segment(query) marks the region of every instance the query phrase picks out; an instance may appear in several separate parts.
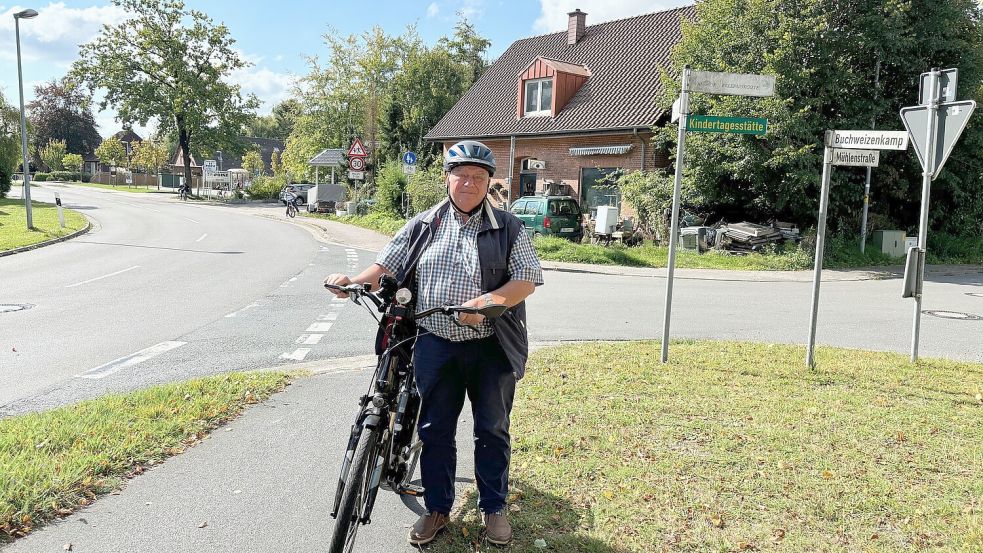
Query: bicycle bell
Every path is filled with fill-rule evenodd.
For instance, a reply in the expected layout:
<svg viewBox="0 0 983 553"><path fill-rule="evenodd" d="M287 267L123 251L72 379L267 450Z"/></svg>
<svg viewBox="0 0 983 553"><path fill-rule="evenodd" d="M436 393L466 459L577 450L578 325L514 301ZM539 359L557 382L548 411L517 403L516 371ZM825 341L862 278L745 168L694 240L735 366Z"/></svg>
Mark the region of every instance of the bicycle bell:
<svg viewBox="0 0 983 553"><path fill-rule="evenodd" d="M413 296L412 292L406 288L401 288L396 292L395 299L399 305L405 306L412 300Z"/></svg>

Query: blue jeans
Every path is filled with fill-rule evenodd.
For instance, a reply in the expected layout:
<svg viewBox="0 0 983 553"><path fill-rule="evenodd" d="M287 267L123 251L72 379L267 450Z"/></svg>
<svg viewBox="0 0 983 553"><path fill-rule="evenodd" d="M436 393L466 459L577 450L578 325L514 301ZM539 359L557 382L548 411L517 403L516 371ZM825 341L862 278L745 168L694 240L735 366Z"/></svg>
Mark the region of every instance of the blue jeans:
<svg viewBox="0 0 983 553"><path fill-rule="evenodd" d="M425 502L428 511L448 514L451 510L455 495L454 483L456 468L456 428L466 393L472 405L475 447L475 477L479 493L479 509L487 514L497 512L505 507L508 488L508 476L511 451L509 427L516 381L507 358L495 337L465 342L453 342L431 335L424 335L417 340L414 352L414 362L417 384L422 400L418 432L423 445L420 462Z"/></svg>

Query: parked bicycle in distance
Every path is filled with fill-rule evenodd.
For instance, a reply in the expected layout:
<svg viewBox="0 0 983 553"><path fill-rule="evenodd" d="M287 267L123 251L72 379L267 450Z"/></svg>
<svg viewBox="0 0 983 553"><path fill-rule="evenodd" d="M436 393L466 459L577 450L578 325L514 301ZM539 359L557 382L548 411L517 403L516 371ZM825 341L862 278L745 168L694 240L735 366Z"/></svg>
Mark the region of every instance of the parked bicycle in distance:
<svg viewBox="0 0 983 553"><path fill-rule="evenodd" d="M412 292L405 288L397 289L395 278L383 276L378 292L371 292L368 285L355 284L344 286L325 284L325 288L347 293L352 300L367 308L375 317L369 300L383 316L376 318L380 328L377 340L378 361L367 393L360 398L358 413L351 429L336 491L331 516L336 520L329 553L351 553L359 526L369 524L378 489L382 488L402 495L423 496L423 487L411 483L422 448L416 432L421 399L417 390L412 363L412 352L417 338L427 332L416 327L415 321L436 314L476 313L492 319L499 317L507 310L507 306L494 304L482 307L442 306L414 313Z"/></svg>

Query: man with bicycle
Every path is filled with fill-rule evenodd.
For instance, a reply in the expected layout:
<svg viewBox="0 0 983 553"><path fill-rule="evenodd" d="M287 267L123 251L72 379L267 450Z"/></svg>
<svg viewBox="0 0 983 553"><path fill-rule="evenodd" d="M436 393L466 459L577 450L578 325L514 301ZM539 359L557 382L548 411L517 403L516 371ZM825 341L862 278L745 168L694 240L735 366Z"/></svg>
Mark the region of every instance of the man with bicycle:
<svg viewBox="0 0 983 553"><path fill-rule="evenodd" d="M474 420L475 476L487 541L500 546L510 543L513 534L507 515L508 472L511 453L509 419L517 380L523 376L528 349L524 300L543 282L540 264L520 221L508 212L493 208L485 197L496 166L492 152L481 142L465 140L448 149L443 159L448 198L410 221L379 254L375 263L354 278L335 273L324 279L326 284L366 283L378 288L380 277L389 275L414 292L416 313L445 304L473 307L499 303L510 307L503 316L489 321L479 314L436 315L422 321L413 356L417 384L422 400L418 431L423 447L420 462L427 514L420 517L408 533L411 545L428 544L446 527L455 496L456 427L466 394L471 402Z"/></svg>

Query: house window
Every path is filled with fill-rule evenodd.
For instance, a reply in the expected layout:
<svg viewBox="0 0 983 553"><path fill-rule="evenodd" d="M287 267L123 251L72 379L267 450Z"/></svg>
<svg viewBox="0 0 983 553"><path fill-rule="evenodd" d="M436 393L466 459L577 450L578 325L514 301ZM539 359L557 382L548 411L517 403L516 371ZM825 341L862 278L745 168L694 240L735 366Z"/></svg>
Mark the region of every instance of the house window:
<svg viewBox="0 0 983 553"><path fill-rule="evenodd" d="M542 116L551 114L552 100L552 78L543 79L529 80L525 82L525 107L524 112L525 116Z"/></svg>

